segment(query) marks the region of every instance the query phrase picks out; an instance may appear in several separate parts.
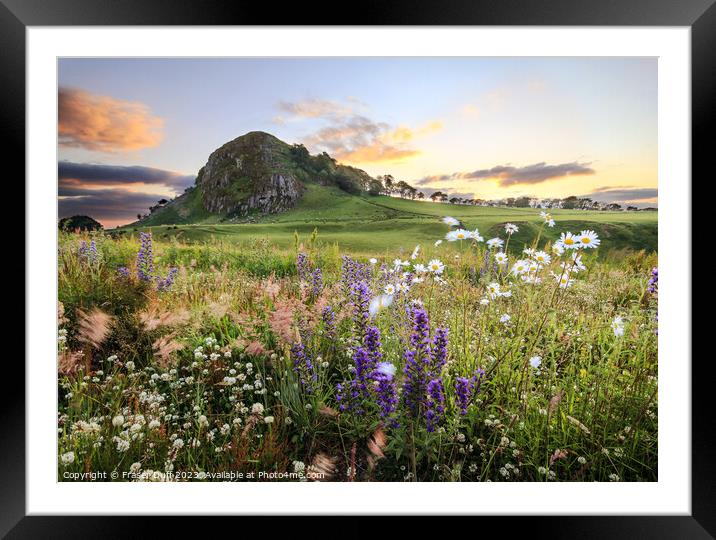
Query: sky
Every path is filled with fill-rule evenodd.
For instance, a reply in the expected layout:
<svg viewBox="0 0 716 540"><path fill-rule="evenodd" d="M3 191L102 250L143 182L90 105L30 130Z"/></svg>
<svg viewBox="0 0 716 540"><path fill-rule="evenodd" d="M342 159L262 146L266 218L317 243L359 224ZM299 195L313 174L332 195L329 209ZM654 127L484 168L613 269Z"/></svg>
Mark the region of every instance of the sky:
<svg viewBox="0 0 716 540"><path fill-rule="evenodd" d="M657 58L580 58L382 57L378 58L204 58L200 59L76 58L59 60L58 117L59 217L86 213L109 227L131 222L159 199L176 196L192 183L213 150L248 131L266 131L289 143L302 143L313 153L326 151L340 162L362 168L373 176L390 174L429 194L438 189L453 196L486 199L526 196L541 197L590 196L598 201L657 206Z"/></svg>

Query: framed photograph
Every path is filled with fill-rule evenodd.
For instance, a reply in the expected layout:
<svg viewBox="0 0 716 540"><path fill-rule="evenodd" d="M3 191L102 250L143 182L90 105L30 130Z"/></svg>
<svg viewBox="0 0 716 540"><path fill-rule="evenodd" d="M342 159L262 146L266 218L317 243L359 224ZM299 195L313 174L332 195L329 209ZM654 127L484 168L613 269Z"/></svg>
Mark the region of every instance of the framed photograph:
<svg viewBox="0 0 716 540"><path fill-rule="evenodd" d="M316 27L297 6L286 11L211 2L143 3L1 0L5 141L24 161L26 205L26 356L5 396L0 532L11 537L117 535L117 522L95 516L124 516L121 535L148 531L148 516L222 515L361 516L383 515L530 516L533 534L572 538L588 528L592 535L709 538L716 532L711 405L704 400L712 380L707 360L691 363L691 177L704 173L713 142L716 12L711 0L675 4L633 1L606 5L590 2L454 2L418 6L399 1Z"/></svg>

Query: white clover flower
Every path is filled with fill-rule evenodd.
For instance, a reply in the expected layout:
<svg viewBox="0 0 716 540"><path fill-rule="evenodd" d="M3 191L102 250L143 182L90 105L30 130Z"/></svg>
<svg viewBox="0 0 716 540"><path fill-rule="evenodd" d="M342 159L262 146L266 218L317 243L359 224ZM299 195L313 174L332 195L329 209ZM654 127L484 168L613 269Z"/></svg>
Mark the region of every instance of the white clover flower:
<svg viewBox="0 0 716 540"><path fill-rule="evenodd" d="M70 451L65 453L60 456L60 460L62 464L67 465L73 463L75 459L75 455L74 452Z"/></svg>
<svg viewBox="0 0 716 540"><path fill-rule="evenodd" d="M586 462L586 458L579 456L577 459L578 463L582 464L583 466Z"/></svg>
<svg viewBox="0 0 716 540"><path fill-rule="evenodd" d="M270 424L274 422L274 416L265 416L263 420L265 424Z"/></svg>
<svg viewBox="0 0 716 540"><path fill-rule="evenodd" d="M135 462L131 464L129 469L131 473L138 473L141 469L141 463L139 462Z"/></svg>
<svg viewBox="0 0 716 540"><path fill-rule="evenodd" d="M293 461L292 463L294 472L300 474L304 472L306 468L305 463L301 461Z"/></svg>
<svg viewBox="0 0 716 540"><path fill-rule="evenodd" d="M123 425L125 421L124 417L122 415L118 415L112 418L112 425L116 427L119 427Z"/></svg>
<svg viewBox="0 0 716 540"><path fill-rule="evenodd" d="M125 365L126 369L131 372L132 371L135 369L135 363L132 361L127 361Z"/></svg>
<svg viewBox="0 0 716 540"><path fill-rule="evenodd" d="M181 438L177 438L173 441L172 445L174 448L179 449L183 448L184 444L184 442Z"/></svg>
<svg viewBox="0 0 716 540"><path fill-rule="evenodd" d="M127 440L123 438L115 436L112 440L116 445L116 450L119 452L126 452L130 447L130 442Z"/></svg>
<svg viewBox="0 0 716 540"><path fill-rule="evenodd" d="M254 403L251 407L251 413L254 414L260 415L264 413L264 408L263 404L259 403Z"/></svg>

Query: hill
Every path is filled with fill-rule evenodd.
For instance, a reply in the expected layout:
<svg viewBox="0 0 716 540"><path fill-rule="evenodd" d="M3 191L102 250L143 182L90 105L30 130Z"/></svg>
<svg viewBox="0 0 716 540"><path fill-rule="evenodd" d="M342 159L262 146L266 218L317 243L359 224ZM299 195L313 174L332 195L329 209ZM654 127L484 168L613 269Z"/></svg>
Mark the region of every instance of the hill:
<svg viewBox="0 0 716 540"><path fill-rule="evenodd" d="M136 230L152 230L157 238L170 238L190 242L204 242L213 238L236 242L250 242L260 238L267 238L272 242L285 247L292 246L295 232L306 239L317 227L320 241L338 244L342 249L364 254L393 251L400 248L409 252L416 244L431 245L435 240L444 236L446 229L439 218L448 214L458 218L470 229L478 228L486 238L499 235L504 237L503 224L507 222L515 223L521 228L511 241L511 250L520 249L537 235L541 224L537 210L495 207L477 207L414 201L385 196L354 196L334 187L309 185L296 207L283 213L258 217L251 223L234 223L220 222L214 215L200 223L190 224L176 220L172 225L137 226ZM606 241L599 253L621 249L656 251L658 243L657 212L607 212L572 210L552 210L556 223L556 227L542 231L542 238L556 239L562 231L578 231L585 228L593 229Z"/></svg>
<svg viewBox="0 0 716 540"><path fill-rule="evenodd" d="M326 153L312 156L303 145L290 145L267 133L257 131L248 133L223 145L212 153L205 164L198 172L195 185L179 197L162 207L157 208L148 216L137 223L145 226L183 223L253 221L259 216L284 212L295 207L301 199L309 186L334 187L348 194L357 195L364 192L372 179L365 171L338 163Z"/></svg>
<svg viewBox="0 0 716 540"><path fill-rule="evenodd" d="M446 229L438 218L448 215L458 218L470 229L478 228L486 238L503 234L502 228L505 222L517 223L521 230L511 240L511 248L519 248L531 242L540 229L539 211L531 208L511 208L445 204L369 195L367 189L373 180L365 171L339 164L326 153L312 157L302 145L290 145L267 133L251 132L225 144L210 155L206 165L198 172L196 184L182 195L124 230L153 230L157 236L199 243L217 236L236 243L265 237L286 248L293 243L295 232L307 236L317 227L321 240L355 252L372 253L399 248L410 250L418 243L428 246L444 235ZM543 238L557 239L561 232L591 228L608 241L601 252L618 249L657 251L657 212L618 212L567 210L551 210L557 222L556 227L542 231Z"/></svg>

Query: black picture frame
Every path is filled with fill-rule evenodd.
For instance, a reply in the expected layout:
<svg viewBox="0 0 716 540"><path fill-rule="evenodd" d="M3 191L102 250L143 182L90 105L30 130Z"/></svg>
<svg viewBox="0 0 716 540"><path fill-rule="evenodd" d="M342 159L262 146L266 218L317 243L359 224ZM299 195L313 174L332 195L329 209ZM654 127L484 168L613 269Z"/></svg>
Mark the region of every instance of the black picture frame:
<svg viewBox="0 0 716 540"><path fill-rule="evenodd" d="M692 177L707 181L713 176L710 159L716 145L713 109L716 102L716 0L492 0L391 1L359 3L349 10L351 19L340 17L340 4L319 2L286 4L277 9L275 4L241 1L203 0L0 0L0 120L2 141L7 156L22 156L25 144L25 31L27 26L132 25L313 25L317 24L392 25L687 26L691 28L692 122ZM711 355L707 355L692 364L692 512L691 516L548 517L506 518L530 529L529 535L571 538L580 535L589 538L713 538L716 534L716 449L712 435L716 426L710 400L714 378ZM16 384L3 384L0 412L0 535L10 538L146 537L156 531L164 537L185 531L185 520L118 517L26 517L25 512L25 384L25 370L17 355L6 355L3 378ZM325 520L320 527L328 535L342 530L351 535L372 534L370 520L355 520L355 525L337 525ZM25 178L25 162L18 158L9 168L15 178ZM686 179L685 190L699 183ZM683 336L690 349L691 336ZM416 519L412 524L422 527L422 520ZM688 223L667 226L692 227ZM269 526L267 518L256 518ZM34 284L25 281L26 290ZM684 358L684 366L692 359Z"/></svg>

